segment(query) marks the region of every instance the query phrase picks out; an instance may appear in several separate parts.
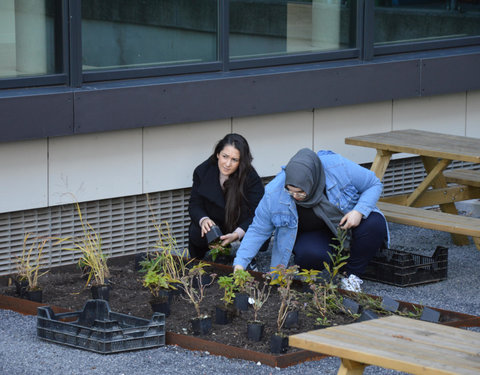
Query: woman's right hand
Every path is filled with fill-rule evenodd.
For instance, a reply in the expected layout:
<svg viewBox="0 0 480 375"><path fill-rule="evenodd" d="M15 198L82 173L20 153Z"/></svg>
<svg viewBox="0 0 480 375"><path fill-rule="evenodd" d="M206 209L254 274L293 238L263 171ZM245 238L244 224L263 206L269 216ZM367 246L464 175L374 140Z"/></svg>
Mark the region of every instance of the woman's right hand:
<svg viewBox="0 0 480 375"><path fill-rule="evenodd" d="M203 219L200 224L201 226L201 237L204 237L205 234L210 231L211 228L215 225L214 221L207 217L208 218Z"/></svg>
<svg viewBox="0 0 480 375"><path fill-rule="evenodd" d="M238 270L244 270L244 268L240 265L235 265L234 268L234 273Z"/></svg>

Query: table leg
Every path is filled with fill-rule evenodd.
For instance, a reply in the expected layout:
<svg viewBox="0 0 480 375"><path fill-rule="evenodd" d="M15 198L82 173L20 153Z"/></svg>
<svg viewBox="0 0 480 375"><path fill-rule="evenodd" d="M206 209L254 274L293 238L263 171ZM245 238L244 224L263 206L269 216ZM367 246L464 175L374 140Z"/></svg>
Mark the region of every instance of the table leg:
<svg viewBox="0 0 480 375"><path fill-rule="evenodd" d="M440 163L445 160L436 161L438 160L435 158L422 156L422 161L427 172L430 173ZM434 188L445 188L447 185L445 178L442 173L437 174L435 179L432 180L431 186ZM461 246L470 244L468 237L464 235L455 234L451 234L453 240L455 244ZM459 215L454 203L446 203L444 204L440 204L439 206L442 212ZM446 166L450 163L448 162L445 166Z"/></svg>
<svg viewBox="0 0 480 375"><path fill-rule="evenodd" d="M373 171L380 180L382 179L384 175L390 161L393 152L377 149L377 153L375 157L371 167L371 171Z"/></svg>
<svg viewBox="0 0 480 375"><path fill-rule="evenodd" d="M337 375L359 375L363 374L366 364L342 358L340 367L337 373Z"/></svg>

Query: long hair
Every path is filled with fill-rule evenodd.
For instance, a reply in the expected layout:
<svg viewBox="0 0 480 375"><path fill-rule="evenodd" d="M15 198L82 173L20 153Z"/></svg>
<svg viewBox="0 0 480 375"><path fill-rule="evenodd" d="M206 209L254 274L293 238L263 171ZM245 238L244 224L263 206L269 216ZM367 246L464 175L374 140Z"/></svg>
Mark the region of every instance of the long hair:
<svg viewBox="0 0 480 375"><path fill-rule="evenodd" d="M225 146L230 145L237 149L240 154L240 159L238 169L224 182L225 200L225 228L230 232L237 228L240 217L242 200L247 200L245 196L244 187L246 179L252 168L251 164L253 160L248 143L244 137L238 134L232 133L227 135L216 144L214 152L210 157L210 162L214 164L218 163L217 155L222 151Z"/></svg>

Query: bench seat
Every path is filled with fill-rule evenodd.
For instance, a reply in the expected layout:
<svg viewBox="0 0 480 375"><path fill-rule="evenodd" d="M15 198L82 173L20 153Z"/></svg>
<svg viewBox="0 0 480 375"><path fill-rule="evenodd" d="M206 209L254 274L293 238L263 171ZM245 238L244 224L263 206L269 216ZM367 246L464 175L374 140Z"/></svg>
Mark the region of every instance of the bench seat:
<svg viewBox="0 0 480 375"><path fill-rule="evenodd" d="M388 221L401 224L410 225L457 234L472 236L476 246L480 251L480 218L475 218L420 208L404 206L380 201L376 205L383 213Z"/></svg>
<svg viewBox="0 0 480 375"><path fill-rule="evenodd" d="M447 170L443 172L443 174L447 182L451 182L463 185L478 187L480 187L480 170L462 169L454 169L452 170Z"/></svg>

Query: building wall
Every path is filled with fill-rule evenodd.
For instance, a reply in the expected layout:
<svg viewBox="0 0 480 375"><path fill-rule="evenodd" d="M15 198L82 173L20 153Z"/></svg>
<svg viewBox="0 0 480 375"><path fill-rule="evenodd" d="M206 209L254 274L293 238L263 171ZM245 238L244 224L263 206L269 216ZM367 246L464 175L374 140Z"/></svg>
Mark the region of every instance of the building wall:
<svg viewBox="0 0 480 375"><path fill-rule="evenodd" d="M59 205L76 201L81 202L185 188L191 186L191 177L194 167L209 156L216 141L229 132L237 132L248 138L254 158L254 165L262 177L275 175L279 170L299 148L331 149L359 163L372 162L375 150L344 144L344 137L379 132L412 128L480 138L480 91L331 108L201 122L158 126L154 127L6 143L0 144L0 174L2 181L0 185L0 213Z"/></svg>

